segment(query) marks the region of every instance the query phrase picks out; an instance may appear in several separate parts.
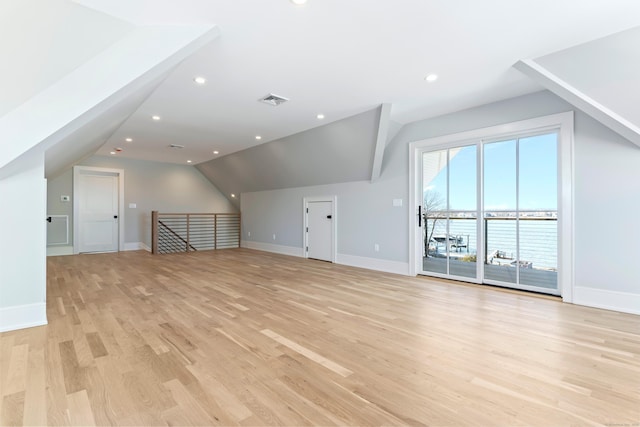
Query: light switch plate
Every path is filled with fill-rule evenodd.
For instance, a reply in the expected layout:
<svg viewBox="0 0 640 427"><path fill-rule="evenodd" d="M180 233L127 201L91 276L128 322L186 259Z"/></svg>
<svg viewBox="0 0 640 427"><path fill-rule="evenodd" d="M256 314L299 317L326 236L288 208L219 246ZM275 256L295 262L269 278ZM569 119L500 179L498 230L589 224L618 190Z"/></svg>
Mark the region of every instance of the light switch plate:
<svg viewBox="0 0 640 427"><path fill-rule="evenodd" d="M129 207L130 209L134 209L138 207L137 206L136 203L129 203Z"/></svg>
<svg viewBox="0 0 640 427"><path fill-rule="evenodd" d="M403 203L403 199L393 199L393 206L396 207L402 207Z"/></svg>

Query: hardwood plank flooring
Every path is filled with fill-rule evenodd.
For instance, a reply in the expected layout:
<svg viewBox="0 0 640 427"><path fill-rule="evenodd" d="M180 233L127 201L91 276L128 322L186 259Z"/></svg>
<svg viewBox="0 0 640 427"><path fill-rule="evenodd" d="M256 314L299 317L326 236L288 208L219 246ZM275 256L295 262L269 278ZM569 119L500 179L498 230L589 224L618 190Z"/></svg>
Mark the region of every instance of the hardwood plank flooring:
<svg viewBox="0 0 640 427"><path fill-rule="evenodd" d="M411 278L245 249L153 256L143 251L48 258L48 326L0 334L0 424L5 425L402 425L483 426L640 425L640 316L563 304L560 299L425 278Z"/></svg>

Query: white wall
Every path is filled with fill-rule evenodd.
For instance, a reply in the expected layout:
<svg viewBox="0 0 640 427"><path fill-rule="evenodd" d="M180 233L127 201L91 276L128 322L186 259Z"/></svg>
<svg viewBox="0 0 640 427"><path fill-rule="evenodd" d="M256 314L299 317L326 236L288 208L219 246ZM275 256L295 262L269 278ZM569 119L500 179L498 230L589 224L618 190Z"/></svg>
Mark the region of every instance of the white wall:
<svg viewBox="0 0 640 427"><path fill-rule="evenodd" d="M242 194L243 238L247 247L254 247L275 244L291 247L302 254L302 196L338 194L338 254L348 255L347 260L359 259L373 267L395 265L399 273L401 264L408 264L408 237L409 229L407 204L408 186L408 144L413 141L573 110L572 106L549 92L544 91L405 125L386 150L381 179L373 183L360 182ZM637 260L640 230L634 217L640 206L640 149L580 111L575 112L575 275L574 302L640 313L640 264ZM392 208L393 198L403 198L403 208ZM373 243L380 243L380 252L373 252ZM283 238L272 241L273 232Z"/></svg>
<svg viewBox="0 0 640 427"><path fill-rule="evenodd" d="M119 169L123 169L125 178L124 198L125 202L125 247L136 248L138 243L151 246L151 210L163 212L237 212L230 201L194 167L187 165L181 165L112 157L93 156L79 163L83 166L88 166ZM61 194L71 194L69 189L72 188L72 175L70 170L49 181L48 188L48 202L51 213L63 212L70 216L70 227L73 231L73 202L66 204L59 202ZM136 203L136 209L129 208L130 203Z"/></svg>
<svg viewBox="0 0 640 427"><path fill-rule="evenodd" d="M20 172L0 180L0 199L2 203L0 210L0 332L20 328L46 324L46 272L45 249L46 235L45 231L46 183L44 176L44 160L42 156L24 163Z"/></svg>
<svg viewBox="0 0 640 427"><path fill-rule="evenodd" d="M640 264L639 260L640 227L638 217L640 210L640 148L604 127L586 115L580 113L576 118L575 179L575 281L574 302L603 308L616 309L640 314Z"/></svg>
<svg viewBox="0 0 640 427"><path fill-rule="evenodd" d="M303 256L303 197L337 196L337 248L337 263L357 266L402 274L408 274L408 246L398 246L398 240L406 239L408 229L406 217L407 213L405 207L393 207L392 203L393 199L402 199L406 205L407 190L403 177L388 178L384 176L374 184L366 181L247 193L241 194L243 247L267 250L299 256ZM374 244L379 244L379 253L374 250Z"/></svg>

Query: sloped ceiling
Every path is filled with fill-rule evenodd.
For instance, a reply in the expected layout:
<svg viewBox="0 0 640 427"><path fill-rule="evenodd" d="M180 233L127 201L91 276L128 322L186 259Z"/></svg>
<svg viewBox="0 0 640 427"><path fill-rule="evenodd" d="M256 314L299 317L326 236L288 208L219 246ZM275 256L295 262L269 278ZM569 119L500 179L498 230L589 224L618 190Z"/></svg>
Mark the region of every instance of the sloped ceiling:
<svg viewBox="0 0 640 427"><path fill-rule="evenodd" d="M89 154L94 153L149 95L177 64L219 35L219 30L214 26L163 27L159 26L136 27L95 55L9 112L0 117L0 140L8 142L0 153L0 179L20 170L20 164L26 160L40 157L45 158L48 177L52 176ZM80 38L87 23L83 23L67 30ZM12 67L11 58L7 58L8 68ZM58 26L64 26L67 22L57 22Z"/></svg>
<svg viewBox="0 0 640 427"><path fill-rule="evenodd" d="M221 28L221 37L182 63L112 136L99 153L107 156L112 147L124 145L123 157L181 163L191 160L195 164L226 155L368 111L386 103L393 104L391 120L404 124L540 90L540 85L511 67L522 58L534 58L640 25L640 2L634 0L552 0L520 1L493 0L473 1L402 0L394 1L351 0L309 0L305 6L294 6L290 0L253 0L231 1L192 0L170 1L144 0L75 0L79 3L138 25L213 23ZM278 108L262 104L256 100L270 92L292 99ZM203 86L196 86L192 80L199 74L208 80ZM437 73L440 79L433 83L426 83L425 75ZM171 143L185 145L184 150L168 150ZM163 119L155 123L149 118L156 113ZM315 119L318 113L324 113L324 120Z"/></svg>
<svg viewBox="0 0 640 427"><path fill-rule="evenodd" d="M380 107L370 111L261 145L257 146L197 165L197 169L216 185L220 191L228 197L235 206L239 207L240 193L257 191L364 180L370 179L376 136L380 114Z"/></svg>
<svg viewBox="0 0 640 427"><path fill-rule="evenodd" d="M637 104L640 97L640 26L619 33L536 58L519 62L516 67L535 81L587 113L623 136L640 146L640 109Z"/></svg>
<svg viewBox="0 0 640 427"><path fill-rule="evenodd" d="M125 35L134 28L132 24L64 0L21 0L17 1L0 1L0 56L1 60L0 73L1 94L0 99L0 117L4 115L54 83Z"/></svg>
<svg viewBox="0 0 640 427"><path fill-rule="evenodd" d="M4 100L2 120L100 54L104 47L150 25L221 24L222 36L191 51L153 90L129 91L119 106L105 107L84 124L73 128L57 148L48 144L49 174L89 153L106 137L100 152L107 155L115 147L123 147L125 157L183 163L191 159L224 193L369 179L376 134L370 120L381 103L392 104L392 124L403 124L542 89L547 87L638 144L638 111L631 100L637 98L639 62L637 54L640 2L633 0L592 0L587 8L582 0L519 2L496 0L466 3L411 0L392 2L310 0L306 7L295 7L287 0L208 1L159 2L152 0L23 0L0 2L0 23L14 33L0 41L4 66L0 72ZM257 103L257 98L270 92L293 98L289 103L276 108ZM78 95L103 83L78 80L66 93ZM60 96L47 106L52 115L69 109L68 97ZM106 72L121 73L131 65L122 58L109 63ZM44 127L29 120L48 114L40 109L38 114L23 114L26 129ZM192 78L201 74L208 79L206 85L196 87ZM433 71L441 76L434 84L426 83L424 77ZM166 150L170 143L185 144L185 150ZM535 58L516 67L523 75L510 66L522 58ZM241 151L268 142L275 143L261 149ZM4 142L17 140L15 131L8 139L0 132ZM149 120L152 113L163 116L160 122ZM322 172L314 165L331 165ZM325 120L317 120L316 113L324 113ZM125 137L133 137L132 145L126 145Z"/></svg>

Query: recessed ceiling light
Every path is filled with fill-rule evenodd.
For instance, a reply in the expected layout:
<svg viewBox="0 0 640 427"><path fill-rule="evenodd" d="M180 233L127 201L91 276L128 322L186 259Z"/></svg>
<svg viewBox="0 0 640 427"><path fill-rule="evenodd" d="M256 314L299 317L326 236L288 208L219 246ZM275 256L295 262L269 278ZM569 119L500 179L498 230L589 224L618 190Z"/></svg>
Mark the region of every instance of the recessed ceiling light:
<svg viewBox="0 0 640 427"><path fill-rule="evenodd" d="M289 0L295 5L299 5L297 6L303 5L307 3L307 0Z"/></svg>
<svg viewBox="0 0 640 427"><path fill-rule="evenodd" d="M153 120L158 121L161 119L160 116L156 115L153 115L152 118Z"/></svg>
<svg viewBox="0 0 640 427"><path fill-rule="evenodd" d="M214 152L213 150L213 154L219 154L219 151L215 150Z"/></svg>
<svg viewBox="0 0 640 427"><path fill-rule="evenodd" d="M187 160L187 163L192 163L192 160Z"/></svg>
<svg viewBox="0 0 640 427"><path fill-rule="evenodd" d="M236 195L232 193L231 196L233 198L237 197L236 196Z"/></svg>
<svg viewBox="0 0 640 427"><path fill-rule="evenodd" d="M436 74L430 74L426 76L425 79L428 82L433 82L437 80L438 79L438 75Z"/></svg>
<svg viewBox="0 0 640 427"><path fill-rule="evenodd" d="M317 119L323 119L325 118L324 114L317 114Z"/></svg>
<svg viewBox="0 0 640 427"><path fill-rule="evenodd" d="M194 78L194 82L200 85L202 85L206 83L206 78L199 76Z"/></svg>
<svg viewBox="0 0 640 427"><path fill-rule="evenodd" d="M132 142L133 140L132 138L128 137L124 139L126 140L124 141L128 142Z"/></svg>
<svg viewBox="0 0 640 427"><path fill-rule="evenodd" d="M256 136L255 137L256 140L260 140L263 138L259 135L258 135Z"/></svg>
<svg viewBox="0 0 640 427"><path fill-rule="evenodd" d="M115 151L111 151L110 153L111 155L115 155L117 153Z"/></svg>

